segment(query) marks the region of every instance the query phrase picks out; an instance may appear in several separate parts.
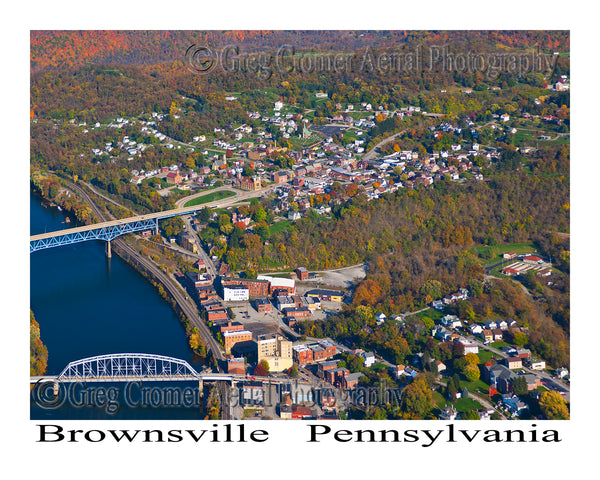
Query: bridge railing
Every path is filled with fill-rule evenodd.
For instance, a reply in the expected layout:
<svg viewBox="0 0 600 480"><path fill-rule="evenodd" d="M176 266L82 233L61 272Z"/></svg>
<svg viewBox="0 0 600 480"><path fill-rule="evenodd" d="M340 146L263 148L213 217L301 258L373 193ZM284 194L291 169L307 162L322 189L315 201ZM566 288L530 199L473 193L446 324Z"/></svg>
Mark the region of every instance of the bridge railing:
<svg viewBox="0 0 600 480"><path fill-rule="evenodd" d="M184 360L158 355L130 353L102 355L86 358L69 363L57 377L57 381L72 381L76 380L85 381L130 381L136 379L152 378L162 380L200 379L200 375Z"/></svg>
<svg viewBox="0 0 600 480"><path fill-rule="evenodd" d="M79 230L74 229L66 230L62 233L58 232L54 232L51 234L42 234L30 237L30 253L43 249L72 244L90 240L97 240L110 241L117 237L128 233L156 229L157 223L157 219L148 219L146 220L139 220L132 222L125 223L84 230Z"/></svg>

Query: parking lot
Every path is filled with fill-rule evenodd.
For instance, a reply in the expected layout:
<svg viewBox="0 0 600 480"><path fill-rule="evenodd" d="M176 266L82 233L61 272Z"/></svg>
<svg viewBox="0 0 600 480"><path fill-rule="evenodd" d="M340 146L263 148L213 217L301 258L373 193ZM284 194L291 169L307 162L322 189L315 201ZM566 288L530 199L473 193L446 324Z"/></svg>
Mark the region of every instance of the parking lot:
<svg viewBox="0 0 600 480"><path fill-rule="evenodd" d="M278 315L277 317L278 312L273 306L271 312L265 313L260 313L255 310L253 305L249 302L226 302L225 306L230 308L235 316L234 321L242 324L249 330L258 335L274 333L278 330L279 324Z"/></svg>

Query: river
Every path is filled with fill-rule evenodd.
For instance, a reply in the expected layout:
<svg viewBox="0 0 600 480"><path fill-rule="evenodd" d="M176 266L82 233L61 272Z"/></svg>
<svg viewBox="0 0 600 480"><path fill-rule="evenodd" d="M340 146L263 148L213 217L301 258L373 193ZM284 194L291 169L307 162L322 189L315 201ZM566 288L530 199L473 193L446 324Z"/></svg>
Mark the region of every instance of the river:
<svg viewBox="0 0 600 480"><path fill-rule="evenodd" d="M44 250L30 254L30 305L40 326L41 338L49 352L47 375L58 375L69 362L91 356L114 353L143 353L164 355L186 360L197 370L201 367L193 357L182 326L172 309L143 277L116 255L109 259L105 258L105 242L90 241ZM31 419L60 418L194 418L198 412L181 412L177 409L147 409L122 407L117 414L106 411L105 405L88 408L73 407L68 400L58 409L39 408L32 402ZM40 198L30 194L30 235L74 227L73 223L65 223L66 215L57 209L44 207ZM139 406L139 395L131 403ZM122 386L116 386L122 392Z"/></svg>

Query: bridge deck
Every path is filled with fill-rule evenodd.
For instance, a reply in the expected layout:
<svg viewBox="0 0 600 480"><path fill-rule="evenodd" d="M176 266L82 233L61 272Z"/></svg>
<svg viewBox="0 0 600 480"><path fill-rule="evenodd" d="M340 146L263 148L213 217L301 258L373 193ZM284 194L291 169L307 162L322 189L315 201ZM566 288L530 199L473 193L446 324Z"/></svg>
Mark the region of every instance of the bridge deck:
<svg viewBox="0 0 600 480"><path fill-rule="evenodd" d="M118 220L113 220L99 223L51 232L30 236L30 241L42 240L59 236L65 236L92 230L96 230L147 220L161 219L179 215L183 215L193 213L205 207L205 205L198 205L194 206L186 207L148 214L136 216Z"/></svg>

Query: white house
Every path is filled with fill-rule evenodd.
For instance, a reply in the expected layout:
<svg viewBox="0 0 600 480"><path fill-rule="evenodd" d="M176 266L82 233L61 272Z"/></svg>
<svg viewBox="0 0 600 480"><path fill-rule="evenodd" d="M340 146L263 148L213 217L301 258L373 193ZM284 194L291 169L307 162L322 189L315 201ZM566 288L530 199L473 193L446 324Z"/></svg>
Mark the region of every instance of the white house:
<svg viewBox="0 0 600 480"><path fill-rule="evenodd" d="M471 334L475 335L480 334L483 332L483 328L481 325L477 324L474 324L469 327Z"/></svg>
<svg viewBox="0 0 600 480"><path fill-rule="evenodd" d="M561 368L557 368L555 371L555 375L560 378L563 378L569 375L569 371L565 368L563 367Z"/></svg>
<svg viewBox="0 0 600 480"><path fill-rule="evenodd" d="M364 361L364 366L368 368L368 367L372 366L375 362L375 356L373 352L364 352L360 354L363 357Z"/></svg>
<svg viewBox="0 0 600 480"><path fill-rule="evenodd" d="M491 320L487 319L485 323L485 328L490 330L497 329L498 327L498 325L496 321Z"/></svg>
<svg viewBox="0 0 600 480"><path fill-rule="evenodd" d="M457 316L453 315L447 315L443 317L442 316L441 322L443 325L449 328L456 328L462 326L461 322Z"/></svg>

